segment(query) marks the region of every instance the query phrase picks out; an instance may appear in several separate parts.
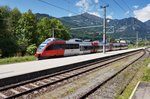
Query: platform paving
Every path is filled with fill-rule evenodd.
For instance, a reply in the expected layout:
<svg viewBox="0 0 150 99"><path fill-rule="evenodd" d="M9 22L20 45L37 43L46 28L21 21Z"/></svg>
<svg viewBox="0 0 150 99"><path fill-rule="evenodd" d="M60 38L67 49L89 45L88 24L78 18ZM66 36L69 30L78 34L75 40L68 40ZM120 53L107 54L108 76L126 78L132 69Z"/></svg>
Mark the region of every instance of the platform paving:
<svg viewBox="0 0 150 99"><path fill-rule="evenodd" d="M133 92L130 98L128 99L150 99L150 83L146 82L139 82L137 85L137 86Z"/></svg>
<svg viewBox="0 0 150 99"><path fill-rule="evenodd" d="M20 63L10 64L4 65L0 65L0 79L11 77L19 75L21 75L34 72L40 71L48 69L55 68L71 64L76 64L74 63L82 62L94 59L106 57L128 52L137 50L142 49L144 48L139 48L137 49L133 49L123 50L108 52L106 54L100 53L89 54L83 55L73 56L67 57L55 58L37 61L28 62Z"/></svg>

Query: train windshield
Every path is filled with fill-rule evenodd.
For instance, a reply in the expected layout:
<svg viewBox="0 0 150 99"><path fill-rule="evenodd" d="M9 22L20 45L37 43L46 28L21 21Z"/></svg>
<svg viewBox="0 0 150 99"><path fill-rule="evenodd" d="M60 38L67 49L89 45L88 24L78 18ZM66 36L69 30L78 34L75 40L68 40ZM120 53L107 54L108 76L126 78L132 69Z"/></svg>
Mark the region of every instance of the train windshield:
<svg viewBox="0 0 150 99"><path fill-rule="evenodd" d="M42 44L47 44L53 41L55 38L50 38L46 39L43 43L42 41Z"/></svg>
<svg viewBox="0 0 150 99"><path fill-rule="evenodd" d="M48 44L50 41L51 40L46 40L41 44Z"/></svg>
<svg viewBox="0 0 150 99"><path fill-rule="evenodd" d="M42 41L42 45L41 43L37 50L39 52L43 50L47 44L51 42L53 40L51 39L46 39L43 43Z"/></svg>
<svg viewBox="0 0 150 99"><path fill-rule="evenodd" d="M38 48L37 50L38 52L42 51L45 47L46 45L45 44L41 44Z"/></svg>

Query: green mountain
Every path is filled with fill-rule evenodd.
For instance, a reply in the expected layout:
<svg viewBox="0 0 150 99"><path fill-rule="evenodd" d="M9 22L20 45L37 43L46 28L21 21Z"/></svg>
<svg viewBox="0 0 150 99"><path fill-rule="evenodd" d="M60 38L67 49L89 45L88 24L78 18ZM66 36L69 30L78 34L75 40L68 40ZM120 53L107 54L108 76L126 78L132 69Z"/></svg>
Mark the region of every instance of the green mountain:
<svg viewBox="0 0 150 99"><path fill-rule="evenodd" d="M103 23L103 18L101 18L97 16L88 13L84 13L79 15L68 17L57 18L60 20L64 23L64 25L70 28L71 29L70 32L72 35L72 37L87 39L87 38L94 39L102 39ZM119 38L127 39L131 40L135 40L136 38L137 31L140 39L150 39L150 21L144 23L137 19L132 17L128 17L130 18L118 19L107 19L107 32L112 34L107 34L107 35L118 39ZM40 16L40 14L38 14L38 18L39 16L40 18L45 16L51 18L55 18L53 17L44 15L44 16ZM78 28L80 27L85 27L83 28ZM84 28L87 27L89 28Z"/></svg>
<svg viewBox="0 0 150 99"><path fill-rule="evenodd" d="M48 16L50 15L46 14L37 13L35 14L37 18L38 19L42 19L40 18L47 17L51 19L56 17Z"/></svg>

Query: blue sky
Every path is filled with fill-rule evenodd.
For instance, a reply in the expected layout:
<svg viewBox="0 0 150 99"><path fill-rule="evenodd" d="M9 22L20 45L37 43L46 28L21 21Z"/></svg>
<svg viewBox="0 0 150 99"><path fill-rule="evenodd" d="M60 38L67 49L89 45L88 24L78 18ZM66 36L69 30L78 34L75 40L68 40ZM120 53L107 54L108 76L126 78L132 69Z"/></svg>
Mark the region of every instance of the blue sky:
<svg viewBox="0 0 150 99"><path fill-rule="evenodd" d="M135 17L144 22L150 19L150 0L0 0L0 6L7 5L11 8L17 7L21 12L25 12L29 9L30 9L34 12L32 13L43 13L48 14L52 16L57 17L70 16L83 13L86 12L102 17L103 13L103 10L99 7L105 4L109 4L109 6L107 9L107 17L114 19L120 19L130 17ZM40 1L45 1L50 4L47 4ZM121 7L121 8L117 5L119 4ZM49 5L51 4L55 6L53 6ZM53 7L56 6L58 7Z"/></svg>

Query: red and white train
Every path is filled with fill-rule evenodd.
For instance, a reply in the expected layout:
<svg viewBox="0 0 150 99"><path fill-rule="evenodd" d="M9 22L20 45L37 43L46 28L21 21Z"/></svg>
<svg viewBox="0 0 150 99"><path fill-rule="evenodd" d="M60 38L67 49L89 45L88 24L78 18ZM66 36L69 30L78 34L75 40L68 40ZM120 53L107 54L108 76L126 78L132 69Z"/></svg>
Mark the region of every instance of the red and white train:
<svg viewBox="0 0 150 99"><path fill-rule="evenodd" d="M102 46L103 46L99 41L95 41L91 42L83 41L80 39L73 39L66 41L60 39L54 38L50 38L46 39L43 43L41 43L36 52L35 56L39 59L48 58L48 57L63 56L77 55L82 54L91 53L102 52ZM106 51L111 51L116 50L127 49L128 47L129 46L125 43L107 43L106 46Z"/></svg>

